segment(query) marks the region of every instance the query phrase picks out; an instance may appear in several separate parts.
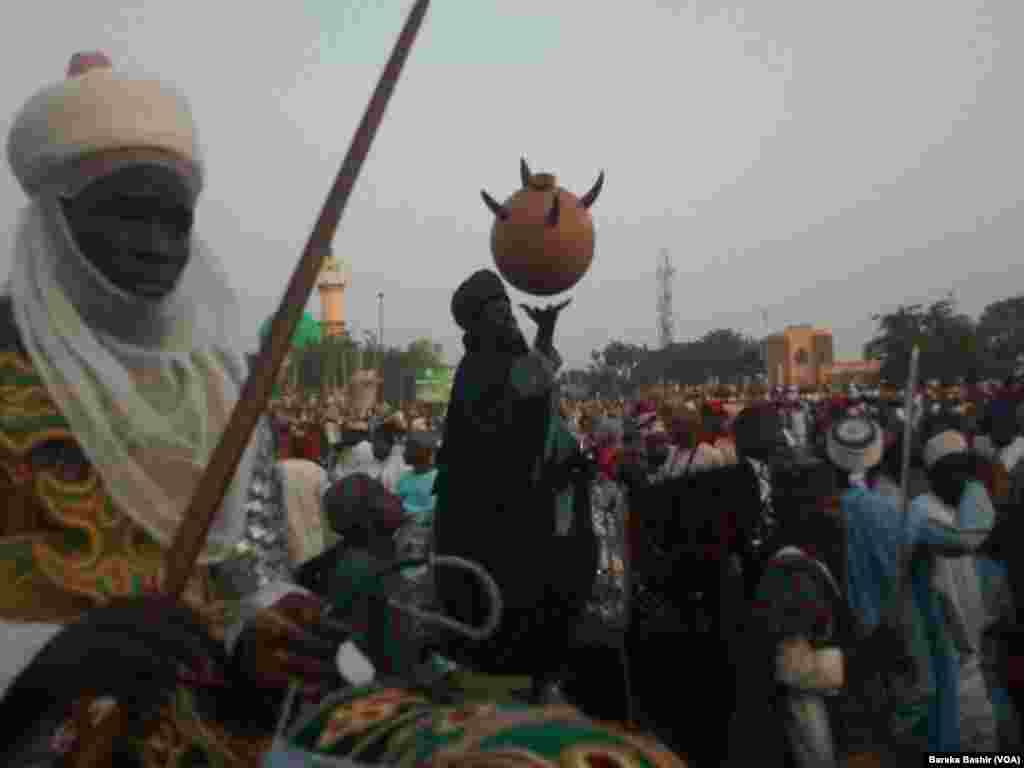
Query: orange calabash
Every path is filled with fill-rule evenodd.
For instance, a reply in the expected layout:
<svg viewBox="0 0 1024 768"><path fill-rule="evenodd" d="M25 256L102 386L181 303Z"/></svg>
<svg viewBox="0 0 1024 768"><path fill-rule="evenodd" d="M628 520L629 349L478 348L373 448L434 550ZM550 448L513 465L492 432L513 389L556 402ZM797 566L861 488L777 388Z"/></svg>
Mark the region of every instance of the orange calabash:
<svg viewBox="0 0 1024 768"><path fill-rule="evenodd" d="M486 192L482 193L485 202L495 215L491 239L491 247L496 267L505 279L519 290L535 296L549 296L571 289L586 274L593 260L595 235L593 223L589 208L596 199L603 184L603 171L591 191L581 198L558 186L555 177L549 174L532 174L522 160L521 171L523 187L502 204L496 203Z"/></svg>

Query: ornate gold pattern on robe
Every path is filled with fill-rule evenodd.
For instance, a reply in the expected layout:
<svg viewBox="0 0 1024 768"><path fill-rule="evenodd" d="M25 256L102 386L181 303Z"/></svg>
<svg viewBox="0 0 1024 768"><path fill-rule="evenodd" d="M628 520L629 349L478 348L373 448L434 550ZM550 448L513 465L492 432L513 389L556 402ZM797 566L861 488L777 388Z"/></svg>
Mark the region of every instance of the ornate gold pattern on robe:
<svg viewBox="0 0 1024 768"><path fill-rule="evenodd" d="M7 512L0 526L0 618L8 620L68 622L93 605L102 604L113 597L135 595L157 590L163 571L163 552L157 544L125 514L114 507L98 474L89 466L63 416L25 355L12 351L0 352L0 493L7 501ZM213 596L205 568L190 590L189 599L205 608Z"/></svg>
<svg viewBox="0 0 1024 768"><path fill-rule="evenodd" d="M0 620L55 623L70 623L84 612L115 597L130 596L157 590L163 575L164 553L152 538L112 504L101 479L82 454L72 431L25 354L4 350L0 354L0 497L5 499L6 513L0 520ZM195 746L216 754L231 766L252 766L269 744L269 739L243 739L231 736L216 724L202 721L193 710L188 692L181 688L175 701L162 708L158 726L139 747L146 768L174 766ZM199 613L215 638L223 641L225 629L234 618L233 603L216 600L208 570L202 568L186 593L186 601ZM69 722L58 738L73 738L74 726Z"/></svg>

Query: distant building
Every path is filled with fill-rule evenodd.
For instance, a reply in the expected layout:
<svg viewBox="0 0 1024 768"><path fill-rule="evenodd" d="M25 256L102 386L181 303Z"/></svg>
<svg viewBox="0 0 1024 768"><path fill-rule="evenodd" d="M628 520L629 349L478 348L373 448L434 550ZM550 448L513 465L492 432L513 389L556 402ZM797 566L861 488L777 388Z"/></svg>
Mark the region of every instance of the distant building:
<svg viewBox="0 0 1024 768"><path fill-rule="evenodd" d="M787 386L814 387L825 383L825 372L834 362L834 354L832 332L827 329L815 328L809 324L788 326L782 333L772 335L765 339L764 350L769 386Z"/></svg>
<svg viewBox="0 0 1024 768"><path fill-rule="evenodd" d="M835 361L832 332L827 329L815 328L809 324L788 326L783 332L767 337L764 350L769 385L806 387L859 385L864 386L875 386L880 380L881 362L874 360Z"/></svg>

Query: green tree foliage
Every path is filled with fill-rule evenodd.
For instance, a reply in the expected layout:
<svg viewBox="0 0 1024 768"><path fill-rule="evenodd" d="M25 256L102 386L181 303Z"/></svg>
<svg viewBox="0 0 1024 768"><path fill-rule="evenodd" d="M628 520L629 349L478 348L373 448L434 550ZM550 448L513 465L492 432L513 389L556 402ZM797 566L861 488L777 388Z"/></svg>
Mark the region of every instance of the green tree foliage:
<svg viewBox="0 0 1024 768"><path fill-rule="evenodd" d="M949 296L926 307L920 304L899 306L895 311L873 316L878 325L876 335L864 346L865 357L882 361L882 379L897 384L906 381L911 350L915 344L920 347L920 377L922 381L937 379L947 385L976 374L991 375L992 363L978 347L976 324L971 318L957 311L955 300Z"/></svg>
<svg viewBox="0 0 1024 768"><path fill-rule="evenodd" d="M993 374L1001 376L1007 375L1017 368L1024 357L1024 294L990 303L980 315L977 325L977 346L980 353L986 356Z"/></svg>
<svg viewBox="0 0 1024 768"><path fill-rule="evenodd" d="M568 383L573 388L608 397L626 397L632 395L637 388L662 382L693 384L706 382L710 378L717 378L724 382L740 382L746 377L756 376L761 370L760 346L757 341L730 329L717 329L696 340L671 345L663 349L654 350L620 341L611 341L601 350L591 352L591 361L586 371L568 371L563 377L563 383Z"/></svg>
<svg viewBox="0 0 1024 768"><path fill-rule="evenodd" d="M409 344L404 354L404 363L415 372L419 373L426 369L439 367L444 365L443 352L442 346L427 338L422 338L414 341Z"/></svg>

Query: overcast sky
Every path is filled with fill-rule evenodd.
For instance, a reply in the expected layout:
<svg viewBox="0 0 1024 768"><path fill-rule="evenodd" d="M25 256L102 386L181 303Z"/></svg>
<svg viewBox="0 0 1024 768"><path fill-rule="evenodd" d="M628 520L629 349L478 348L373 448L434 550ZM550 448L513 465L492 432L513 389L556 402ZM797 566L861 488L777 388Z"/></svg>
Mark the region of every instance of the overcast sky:
<svg viewBox="0 0 1024 768"><path fill-rule="evenodd" d="M655 277L659 248L668 248L678 271L674 284L677 338L692 338L718 326L763 335L762 307L770 330L805 321L834 329L838 356L855 357L873 330L872 313L954 292L963 310L975 315L989 301L1024 292L1024 268L1017 254L1024 228L1020 74L1024 69L1024 4L1017 0L674 0L435 0L334 243L353 266L347 318L358 334L377 325L377 292L384 292L385 342L402 344L425 334L443 343L449 361L457 362L462 346L449 313L450 292L470 271L491 264L488 241L491 216L478 198L481 186L501 200L517 188L519 155L581 195L604 167L606 186L593 210L598 236L594 263L560 322L558 344L569 364L578 365L610 339L656 344ZM116 62L172 80L190 95L206 150L208 182L196 224L227 265L252 330L274 309L409 7L411 0L299 0L263 3L189 0L138 2L37 0L18 4L17 21L0 25L0 42L7 64L0 80L4 136L16 109L41 85L61 78L72 51L103 48ZM9 231L24 197L9 173L0 176L0 231ZM0 248L0 272L7 272L10 247Z"/></svg>

